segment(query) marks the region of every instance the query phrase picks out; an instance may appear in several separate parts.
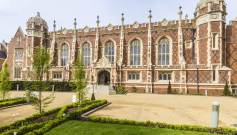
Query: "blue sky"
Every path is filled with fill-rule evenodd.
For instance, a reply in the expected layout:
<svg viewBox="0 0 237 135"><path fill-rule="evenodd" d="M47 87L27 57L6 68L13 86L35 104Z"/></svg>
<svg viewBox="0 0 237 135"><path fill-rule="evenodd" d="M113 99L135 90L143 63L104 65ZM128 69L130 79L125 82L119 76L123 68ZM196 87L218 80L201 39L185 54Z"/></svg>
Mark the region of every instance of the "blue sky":
<svg viewBox="0 0 237 135"><path fill-rule="evenodd" d="M21 26L25 31L25 27L27 19L32 16L35 16L38 10L41 14L41 15L48 23L50 30L52 30L52 23L54 19L57 21L57 28L60 29L60 27L73 28L73 18L77 17L78 23L78 27L95 26L96 16L100 15L102 25L108 25L109 23L116 24L120 24L121 13L124 12L125 14L125 23L132 23L136 21L141 22L147 22L148 11L150 8L153 12L153 21L160 21L164 18L173 20L177 18L177 13L179 5L183 6L183 10L184 14L188 14L190 18L193 17L194 10L199 0L0 0L0 41L4 40L9 41L14 35L18 27ZM226 0L228 8L228 14L227 21L231 20L237 17L237 0Z"/></svg>

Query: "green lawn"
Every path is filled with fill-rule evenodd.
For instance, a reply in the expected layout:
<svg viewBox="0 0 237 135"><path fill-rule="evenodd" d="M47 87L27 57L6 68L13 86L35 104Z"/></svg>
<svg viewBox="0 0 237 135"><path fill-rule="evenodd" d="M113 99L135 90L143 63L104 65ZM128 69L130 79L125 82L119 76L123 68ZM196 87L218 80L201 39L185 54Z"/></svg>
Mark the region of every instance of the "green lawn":
<svg viewBox="0 0 237 135"><path fill-rule="evenodd" d="M195 132L185 131L176 130L157 128L152 128L137 126L122 125L116 124L106 124L89 122L71 121L69 121L53 129L45 135L211 135L211 134L199 132Z"/></svg>

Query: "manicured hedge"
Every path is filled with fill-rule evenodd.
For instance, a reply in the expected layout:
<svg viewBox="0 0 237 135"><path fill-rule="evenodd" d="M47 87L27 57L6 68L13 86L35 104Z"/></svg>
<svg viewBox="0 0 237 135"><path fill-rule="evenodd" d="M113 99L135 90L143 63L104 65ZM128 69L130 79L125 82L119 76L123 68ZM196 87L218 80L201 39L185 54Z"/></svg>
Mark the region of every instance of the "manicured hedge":
<svg viewBox="0 0 237 135"><path fill-rule="evenodd" d="M64 111L65 113L65 108L62 108L61 112L60 110L59 112L56 119L49 121L42 127L38 129L36 129L26 134L27 135L42 135L49 131L55 127L66 121L75 119L79 118L82 114L91 110L102 105L106 104L108 102L105 100L97 100L99 101L94 101L93 103L93 101L84 103L85 106L74 112L69 114L68 116L64 116L60 115Z"/></svg>
<svg viewBox="0 0 237 135"><path fill-rule="evenodd" d="M149 122L151 121L143 122L139 122L131 120L125 120L109 118L103 117L92 116L88 117L88 120L94 122L106 123L117 124L133 125L140 126L150 127L157 128L164 128L178 130L193 131L202 132L206 132L220 134L236 135L237 134L237 130L232 128L214 128L199 126L181 125L175 125L163 123L155 122Z"/></svg>
<svg viewBox="0 0 237 135"><path fill-rule="evenodd" d="M0 103L4 102L9 101L20 99L25 98L23 97L19 97L15 98L11 98L2 100L0 100Z"/></svg>
<svg viewBox="0 0 237 135"><path fill-rule="evenodd" d="M61 108L57 108L53 109L49 111L45 112L41 114L36 114L22 120L16 121L16 122L6 126L0 127L0 133L3 132L8 131L6 130L16 129L20 127L25 125L32 124L38 119L42 117L50 115L58 112Z"/></svg>
<svg viewBox="0 0 237 135"><path fill-rule="evenodd" d="M73 91L75 88L73 83L71 82L66 81L60 82L50 81L48 81L43 83L46 83L44 84L48 86L48 90L51 91L53 88L54 85L54 90L57 91ZM28 87L33 86L31 85L35 82L33 81L13 81L11 82L12 84L11 90L17 90L17 84L19 89L20 90L24 90Z"/></svg>
<svg viewBox="0 0 237 135"><path fill-rule="evenodd" d="M20 104L27 103L27 100L24 98L16 98L12 99L4 100L0 101L0 108L14 105Z"/></svg>
<svg viewBox="0 0 237 135"><path fill-rule="evenodd" d="M22 129L24 129L27 131L31 131L35 129L37 129L44 128L41 130L46 131L46 127L50 128L51 129L50 127L54 127L59 123L63 122L66 118L66 120L70 120L70 114L69 114L66 116L62 115L65 113L66 114L68 109L78 107L79 104L78 103L74 103L60 108L56 108L52 110L45 112L41 114L36 114L32 116L16 122L12 124L2 127L0 127L0 133L13 133L14 131L19 132L24 134L28 132L24 132L20 130ZM94 104L98 105L98 103L103 102L103 103L106 101L95 100L97 101L92 101L86 100L81 103L79 107L83 108L82 109L87 107L88 106L96 106L92 104ZM50 117L51 118L46 119L42 122L37 121L39 118L46 117L53 114L56 114ZM40 130L35 132L39 133L43 132ZM44 123L44 124L40 126L40 123ZM18 131L19 130L21 131Z"/></svg>
<svg viewBox="0 0 237 135"><path fill-rule="evenodd" d="M13 135L15 131L16 133L17 131L17 135L23 135L35 129L40 128L47 123L45 122L40 122L42 123L31 124L23 126L18 129L15 129L9 130L1 134L2 135Z"/></svg>

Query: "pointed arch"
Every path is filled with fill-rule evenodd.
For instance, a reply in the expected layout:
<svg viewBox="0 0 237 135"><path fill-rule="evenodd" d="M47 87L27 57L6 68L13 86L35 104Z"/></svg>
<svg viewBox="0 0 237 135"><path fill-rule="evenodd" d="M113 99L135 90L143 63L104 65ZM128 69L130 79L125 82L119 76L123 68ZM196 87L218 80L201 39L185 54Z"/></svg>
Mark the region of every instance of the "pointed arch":
<svg viewBox="0 0 237 135"><path fill-rule="evenodd" d="M84 66L90 66L91 62L92 58L91 60L92 53L91 50L92 52L91 47L91 43L88 41L84 41L86 42L83 42L81 46L81 50L82 58Z"/></svg>
<svg viewBox="0 0 237 135"><path fill-rule="evenodd" d="M116 60L115 61L116 57L116 45L114 40L108 39L110 40L106 40L106 42L104 44L104 49L103 53L104 51L103 55L108 59L110 63L114 64Z"/></svg>
<svg viewBox="0 0 237 135"><path fill-rule="evenodd" d="M141 39L137 37L134 38L129 41L128 54L129 55L128 58L129 65L134 66L138 66L142 65L142 59L143 47L143 43Z"/></svg>
<svg viewBox="0 0 237 135"><path fill-rule="evenodd" d="M161 36L157 39L157 50L156 48L157 52L156 50L157 65L163 66L167 66L172 65L172 40L169 36L165 35Z"/></svg>
<svg viewBox="0 0 237 135"><path fill-rule="evenodd" d="M61 66L65 66L69 65L69 53L70 55L69 51L70 49L69 48L69 43L68 45L65 41L61 46L61 55L60 53L61 57Z"/></svg>

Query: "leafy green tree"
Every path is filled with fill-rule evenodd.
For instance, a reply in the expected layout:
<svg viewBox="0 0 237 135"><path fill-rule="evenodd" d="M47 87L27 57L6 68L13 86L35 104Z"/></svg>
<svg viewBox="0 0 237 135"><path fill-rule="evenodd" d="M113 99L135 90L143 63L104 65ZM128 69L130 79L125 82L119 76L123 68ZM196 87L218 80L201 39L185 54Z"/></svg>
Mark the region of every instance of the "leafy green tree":
<svg viewBox="0 0 237 135"><path fill-rule="evenodd" d="M80 53L79 54L76 59L74 66L74 78L73 82L75 86L75 90L77 93L77 97L79 101L80 102L81 102L85 99L86 95L86 88L87 84L85 76L85 72L84 67Z"/></svg>
<svg viewBox="0 0 237 135"><path fill-rule="evenodd" d="M231 94L228 83L226 82L223 93L224 96L230 96Z"/></svg>
<svg viewBox="0 0 237 135"><path fill-rule="evenodd" d="M50 67L49 60L50 62L50 56L46 49L44 48L36 48L35 52L34 53L33 60L34 78L35 81L32 84L31 88L32 90L37 92L37 94L33 94L32 103L33 101L33 107L34 105L37 111L38 109L39 113L43 113L44 109L52 102L54 98L53 95L51 95L47 97L43 98L42 95L42 91L47 90L48 88L48 86L46 82L44 82L44 76L47 75L48 71Z"/></svg>
<svg viewBox="0 0 237 135"><path fill-rule="evenodd" d="M0 95L2 100L3 98L3 101L6 97L11 88L11 84L9 78L10 75L8 70L8 66L7 64L3 64L3 67L0 73Z"/></svg>
<svg viewBox="0 0 237 135"><path fill-rule="evenodd" d="M172 89L171 82L169 80L168 88L167 92L169 93L167 94L172 94Z"/></svg>

